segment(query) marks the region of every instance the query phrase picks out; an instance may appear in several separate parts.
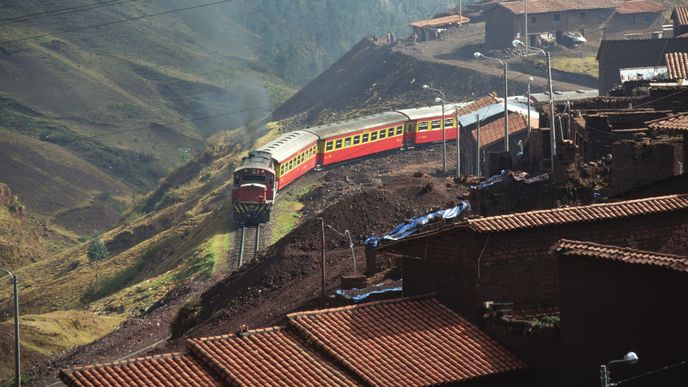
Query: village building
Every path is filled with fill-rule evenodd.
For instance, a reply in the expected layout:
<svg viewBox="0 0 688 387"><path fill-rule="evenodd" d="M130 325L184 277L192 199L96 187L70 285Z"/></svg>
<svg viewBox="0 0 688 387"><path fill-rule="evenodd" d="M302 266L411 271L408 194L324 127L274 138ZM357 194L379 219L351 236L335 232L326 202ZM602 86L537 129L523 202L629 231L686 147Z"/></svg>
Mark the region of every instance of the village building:
<svg viewBox="0 0 688 387"><path fill-rule="evenodd" d="M688 7L684 6L676 6L673 11L671 17L673 24L673 36L678 37L685 34L688 34Z"/></svg>
<svg viewBox="0 0 688 387"><path fill-rule="evenodd" d="M293 313L287 315L287 326L251 330L245 327L234 333L221 336L188 339L186 354L168 354L106 364L89 365L61 371L60 378L67 386L104 385L120 386L137 385L179 385L202 386L237 385L263 386L268 385L320 385L324 386L389 385L425 386L442 384L468 386L532 386L527 365L472 324L433 297L423 296L372 302L344 307Z"/></svg>
<svg viewBox="0 0 688 387"><path fill-rule="evenodd" d="M612 382L650 373L624 386L683 386L688 378L688 367L675 365L688 359L688 348L677 343L688 343L688 333L685 328L687 315L684 296L688 290L688 259L684 243L683 255L675 255L582 241L560 240L552 250L558 260L560 283L560 323L562 386L597 385L600 379L598 370L601 365L620 358L629 351L636 352L640 359L636 365L611 365ZM673 365L670 369L657 371Z"/></svg>
<svg viewBox="0 0 688 387"><path fill-rule="evenodd" d="M564 43L565 33L578 33L589 42L597 42L607 39L647 38L661 34L664 6L650 0L610 1L606 0L548 1L528 1L528 36L525 38L525 1L507 1L499 3L485 12L485 44L491 48L510 48L514 39L520 39L529 45L538 47L556 42Z"/></svg>
<svg viewBox="0 0 688 387"><path fill-rule="evenodd" d="M450 15L437 18L415 21L409 24L413 31L412 36L415 41L425 41L438 39L445 30L458 27L470 21L470 19L464 16L458 15Z"/></svg>

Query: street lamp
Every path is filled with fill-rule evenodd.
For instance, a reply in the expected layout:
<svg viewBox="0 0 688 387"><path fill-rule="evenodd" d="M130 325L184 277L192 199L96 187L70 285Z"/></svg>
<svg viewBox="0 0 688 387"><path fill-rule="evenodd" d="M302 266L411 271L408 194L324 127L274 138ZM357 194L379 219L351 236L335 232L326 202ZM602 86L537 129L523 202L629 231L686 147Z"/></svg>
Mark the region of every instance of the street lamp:
<svg viewBox="0 0 688 387"><path fill-rule="evenodd" d="M556 154L556 134L554 122L554 118L553 87L552 82L551 59L550 52L540 48L528 46L519 40L513 40L511 44L515 47L523 46L538 51L544 55L546 59L548 75L549 103L550 127L550 141L551 151L550 149L551 157L551 171L554 172L554 157Z"/></svg>
<svg viewBox="0 0 688 387"><path fill-rule="evenodd" d="M502 65L504 74L504 150L508 152L509 150L509 134L508 111L508 84L507 67L507 63L498 58L490 57L486 56L479 52L475 52L473 56L477 59L486 59L498 61Z"/></svg>
<svg viewBox="0 0 688 387"><path fill-rule="evenodd" d="M613 360L607 363L607 365L600 365L600 377L601 387L611 387L616 386L620 384L619 382L612 382L610 376L609 367L613 364L623 363L631 365L637 363L639 359L635 352L629 352L622 358L624 359Z"/></svg>
<svg viewBox="0 0 688 387"><path fill-rule="evenodd" d="M19 305L17 285L17 276L13 274L9 271L5 269L0 268L0 271L7 273L13 285L14 305L14 317L15 339L15 386L20 387L21 385L20 360L20 356L19 315Z"/></svg>
<svg viewBox="0 0 688 387"><path fill-rule="evenodd" d="M425 84L421 87L424 89L434 91L440 93L441 97L434 100L437 102L442 102L442 115L441 124L442 138L443 160L443 172L446 173L446 138L444 122L445 120L445 103L444 105L445 96L443 91L439 89L433 88Z"/></svg>

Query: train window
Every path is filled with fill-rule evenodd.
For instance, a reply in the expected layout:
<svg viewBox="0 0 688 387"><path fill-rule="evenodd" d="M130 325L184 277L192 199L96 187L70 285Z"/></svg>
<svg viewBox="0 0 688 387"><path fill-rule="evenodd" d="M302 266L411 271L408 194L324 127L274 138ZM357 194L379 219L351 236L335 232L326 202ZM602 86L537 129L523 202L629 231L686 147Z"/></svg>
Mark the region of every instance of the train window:
<svg viewBox="0 0 688 387"><path fill-rule="evenodd" d="M398 126L396 129L396 135L401 135L403 132L403 128L402 126Z"/></svg>
<svg viewBox="0 0 688 387"><path fill-rule="evenodd" d="M445 127L453 127L454 122L453 118L445 118Z"/></svg>
<svg viewBox="0 0 688 387"><path fill-rule="evenodd" d="M336 139L335 145L335 149L339 149L342 148L342 139L338 139L337 141Z"/></svg>
<svg viewBox="0 0 688 387"><path fill-rule="evenodd" d="M378 136L378 132L376 131L370 133L370 137L371 141L376 141Z"/></svg>
<svg viewBox="0 0 688 387"><path fill-rule="evenodd" d="M353 144L356 145L360 144L361 136L359 135L355 135L353 138Z"/></svg>
<svg viewBox="0 0 688 387"><path fill-rule="evenodd" d="M380 130L379 134L379 138L382 139L387 137L387 133L386 129L382 129L384 130Z"/></svg>
<svg viewBox="0 0 688 387"><path fill-rule="evenodd" d="M387 136L390 137L394 136L394 134L395 128L389 128L387 131Z"/></svg>
<svg viewBox="0 0 688 387"><path fill-rule="evenodd" d="M333 143L332 141L328 141L326 144L326 151L331 151L333 148Z"/></svg>
<svg viewBox="0 0 688 387"><path fill-rule="evenodd" d="M427 121L423 121L418 123L418 130L420 131L427 130L428 128L428 123Z"/></svg>
<svg viewBox="0 0 688 387"><path fill-rule="evenodd" d="M345 138L344 142L344 146L347 147L351 146L352 138L350 137L346 137L348 138Z"/></svg>
<svg viewBox="0 0 688 387"><path fill-rule="evenodd" d="M363 143L367 143L369 140L369 135L368 133L364 133L363 135L362 133L362 141Z"/></svg>
<svg viewBox="0 0 688 387"><path fill-rule="evenodd" d="M440 120L433 120L431 124L431 128L433 129L437 129L441 128L441 125Z"/></svg>
<svg viewBox="0 0 688 387"><path fill-rule="evenodd" d="M243 178L243 182L250 182L261 183L265 183L266 180L264 175L244 175Z"/></svg>

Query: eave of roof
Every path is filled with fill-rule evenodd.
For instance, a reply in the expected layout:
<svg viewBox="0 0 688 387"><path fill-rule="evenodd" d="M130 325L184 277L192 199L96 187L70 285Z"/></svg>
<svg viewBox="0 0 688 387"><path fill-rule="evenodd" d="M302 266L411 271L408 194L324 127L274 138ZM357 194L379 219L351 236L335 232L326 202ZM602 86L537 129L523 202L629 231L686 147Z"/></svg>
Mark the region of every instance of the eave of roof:
<svg viewBox="0 0 688 387"><path fill-rule="evenodd" d="M688 113L683 113L671 116L658 119L646 122L646 123L650 129L655 130L668 132L683 133L685 134L688 133Z"/></svg>

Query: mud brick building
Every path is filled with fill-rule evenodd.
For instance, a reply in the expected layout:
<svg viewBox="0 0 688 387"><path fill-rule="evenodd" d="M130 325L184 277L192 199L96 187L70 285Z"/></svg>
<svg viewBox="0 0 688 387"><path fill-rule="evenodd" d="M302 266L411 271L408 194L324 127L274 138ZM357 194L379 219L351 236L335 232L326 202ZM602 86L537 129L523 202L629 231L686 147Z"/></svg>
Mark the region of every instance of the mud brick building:
<svg viewBox="0 0 688 387"><path fill-rule="evenodd" d="M653 182L681 174L683 169L683 162L682 147L680 143L669 138L652 139L648 138L642 138L638 140L624 140L615 142L612 147L611 183L614 189L624 191Z"/></svg>
<svg viewBox="0 0 688 387"><path fill-rule="evenodd" d="M435 292L448 305L460 311L466 317L475 321L480 319L482 303L488 301L513 303L515 308L554 306L559 304L559 274L556 261L549 253L550 247L561 238L581 239L658 251L676 252L688 249L688 195L682 194L611 203L527 212L474 219L412 236L377 249L377 254L394 254L401 262L405 294L411 295Z"/></svg>
<svg viewBox="0 0 688 387"><path fill-rule="evenodd" d="M577 32L585 36L588 42L598 42L603 39L650 38L653 32L662 31L662 19L663 6L653 1L647 0L616 1L600 0L547 1L543 0L535 1L531 0L528 4L528 43L532 46L538 46L540 34L551 34L559 41L565 32ZM485 44L492 48L509 48L513 39L519 36L525 41L525 1L504 1L485 11Z"/></svg>
<svg viewBox="0 0 688 387"><path fill-rule="evenodd" d="M630 350L636 352L641 360L635 365L616 365L611 368L612 380L617 381L688 359L688 332L685 328L685 323L688 318L685 297L688 292L688 258L685 254L680 256L580 241L562 240L553 248L559 263L561 298L560 305L561 327L562 385L576 386L595 385L599 382L599 365L620 358ZM633 382L623 383L629 386L684 386L688 377L688 367L684 366L640 378Z"/></svg>
<svg viewBox="0 0 688 387"><path fill-rule="evenodd" d="M688 173L688 149L688 114L682 113L663 119L659 119L649 122L648 121L649 128L655 131L673 134L682 136L682 148L683 174Z"/></svg>
<svg viewBox="0 0 688 387"><path fill-rule="evenodd" d="M98 364L61 371L60 377L67 386L105 385L118 386L145 385L151 386L166 385L212 386L235 385L255 386L278 385L346 386L401 385L414 386L437 385L526 387L532 385L527 365L465 319L432 297L424 296L366 303L358 305L288 314L286 326L251 330L244 326L238 332L220 336L188 339L186 353L175 353L106 364Z"/></svg>

